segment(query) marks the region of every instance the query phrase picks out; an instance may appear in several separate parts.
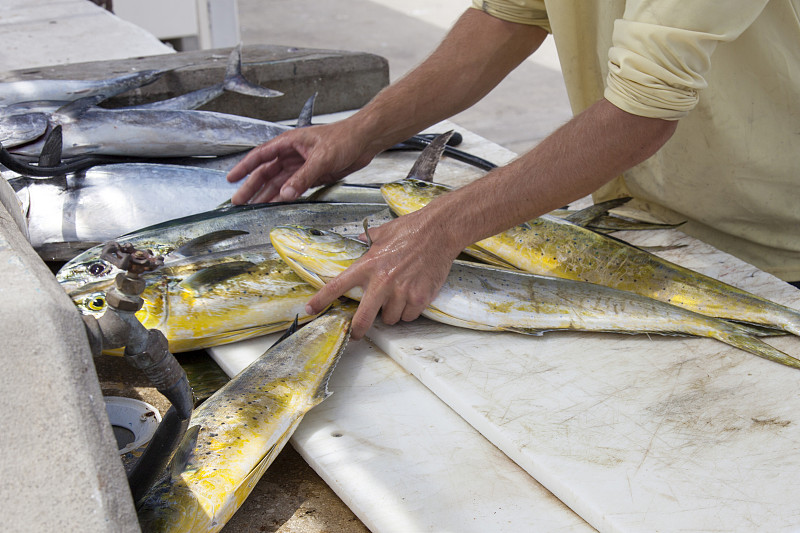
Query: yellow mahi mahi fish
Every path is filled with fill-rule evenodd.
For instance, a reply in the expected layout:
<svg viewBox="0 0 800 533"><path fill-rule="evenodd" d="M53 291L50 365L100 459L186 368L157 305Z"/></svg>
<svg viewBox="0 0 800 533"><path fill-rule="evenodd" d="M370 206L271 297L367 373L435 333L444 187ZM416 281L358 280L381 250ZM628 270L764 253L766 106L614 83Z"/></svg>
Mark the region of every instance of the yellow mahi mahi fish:
<svg viewBox="0 0 800 533"><path fill-rule="evenodd" d="M353 306L334 306L327 312L309 323L270 349L198 407L191 417L190 426L165 476L144 497L138 508L139 521L144 532L214 532L220 530L238 509L286 443L307 411L328 397L327 383L337 361L346 346L353 310Z"/></svg>
<svg viewBox="0 0 800 533"><path fill-rule="evenodd" d="M626 333L652 333L666 335L686 335L713 338L764 358L795 368L800 368L800 361L752 336L752 328L710 317L633 293L585 282L536 275L524 272L460 261L455 261L446 281L423 315L436 321L470 329L506 331L537 335L547 331L560 330ZM279 226L270 231L270 239L278 253L304 279L316 287L320 287L342 272L367 251L366 243L331 232L300 226ZM357 300L361 298L361 288L355 288L346 295Z"/></svg>
<svg viewBox="0 0 800 533"><path fill-rule="evenodd" d="M204 255L170 263L154 271L141 275L148 282L142 297L144 305L135 315L145 327L158 329L168 338L170 351L174 353L210 347L287 329L297 315L301 323L308 321L311 317L305 313L305 304L316 291L283 262L269 244ZM105 292L113 284L108 280L86 284L70 292L70 296L83 314L101 315L106 309Z"/></svg>
<svg viewBox="0 0 800 533"><path fill-rule="evenodd" d="M478 242L468 248L466 252L485 261L513 267L535 274L589 282L631 292L678 306L709 316L761 325L800 335L800 312L665 260L648 252L556 217L546 215ZM382 192L387 203L396 214L404 215L422 208L435 198L452 190L446 186L409 179L383 185Z"/></svg>

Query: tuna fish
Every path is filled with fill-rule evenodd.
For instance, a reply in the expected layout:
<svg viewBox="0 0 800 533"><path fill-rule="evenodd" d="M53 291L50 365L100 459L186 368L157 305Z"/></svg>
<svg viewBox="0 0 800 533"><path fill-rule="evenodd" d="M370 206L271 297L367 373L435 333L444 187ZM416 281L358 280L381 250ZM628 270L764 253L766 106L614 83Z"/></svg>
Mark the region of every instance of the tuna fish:
<svg viewBox="0 0 800 533"><path fill-rule="evenodd" d="M62 126L63 158L91 155L106 155L136 157L173 157L223 155L246 151L290 128L279 124L230 114L199 111L195 109L226 91L263 97L276 97L282 93L250 83L241 75L241 49L237 46L231 53L223 82L210 87L163 101L124 108L108 109L96 106L113 94L91 91L79 98L68 98L66 103L49 112L49 128ZM11 151L15 154L36 158L42 151L43 137L33 142L15 146Z"/></svg>
<svg viewBox="0 0 800 533"><path fill-rule="evenodd" d="M138 504L138 516L143 531L176 532L200 531L213 532L220 530L238 509L289 439L307 411L317 405L330 395L327 385L336 363L347 345L352 309L335 307L274 346L208 399L193 413L187 433L163 479L152 488Z"/></svg>
<svg viewBox="0 0 800 533"><path fill-rule="evenodd" d="M0 104L5 106L28 101L46 101L65 102L74 101L81 98L103 95L107 98L153 82L169 70L143 70L137 72L129 73L101 80L56 80L50 79L13 81L0 83Z"/></svg>
<svg viewBox="0 0 800 533"><path fill-rule="evenodd" d="M211 210L230 198L238 186L228 182L225 172L177 165L141 163L125 163L96 166L82 172L43 179L34 179L22 177L10 178L7 182L14 188L26 214L31 245L46 260L67 261L84 250L138 229L177 218Z"/></svg>

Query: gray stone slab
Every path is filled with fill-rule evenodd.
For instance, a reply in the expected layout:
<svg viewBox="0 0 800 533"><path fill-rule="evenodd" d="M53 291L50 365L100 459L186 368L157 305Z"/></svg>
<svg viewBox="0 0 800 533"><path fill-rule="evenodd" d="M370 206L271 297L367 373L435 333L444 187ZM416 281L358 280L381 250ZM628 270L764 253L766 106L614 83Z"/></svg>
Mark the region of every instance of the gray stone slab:
<svg viewBox="0 0 800 533"><path fill-rule="evenodd" d="M226 93L201 109L236 114L273 121L295 119L306 99L316 93L315 114L324 114L360 108L389 82L388 61L378 55L359 52L290 47L274 45L254 45L242 47L243 75L252 82L283 92L284 96L273 98L263 98ZM148 69L173 69L156 82L113 99L106 104L111 107L161 100L218 83L223 79L231 48L224 48L140 57L109 61L96 61L17 70L0 74L0 81L27 79L100 79L126 72Z"/></svg>
<svg viewBox="0 0 800 533"><path fill-rule="evenodd" d="M0 419L0 449L4 453L0 464L1 493L0 531L139 531L138 524L123 468L117 453L116 443L109 424L82 320L74 305L18 229L16 222L4 207L0 206L0 335L3 341L0 351L0 401L4 412ZM0 186L10 187L2 180Z"/></svg>

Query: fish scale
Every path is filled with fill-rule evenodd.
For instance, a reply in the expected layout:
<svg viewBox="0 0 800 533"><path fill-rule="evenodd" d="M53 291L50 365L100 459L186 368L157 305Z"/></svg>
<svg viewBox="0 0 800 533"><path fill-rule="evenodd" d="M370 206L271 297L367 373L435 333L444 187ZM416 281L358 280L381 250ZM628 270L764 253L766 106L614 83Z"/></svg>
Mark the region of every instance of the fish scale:
<svg viewBox="0 0 800 533"><path fill-rule="evenodd" d="M192 415L190 426L169 468L161 480L143 498L138 507L139 520L143 531L219 531L233 515L289 439L307 411L329 396L327 385L330 376L347 343L353 306L336 306L271 348L202 404Z"/></svg>
<svg viewBox="0 0 800 533"><path fill-rule="evenodd" d="M536 219L475 243L464 251L474 255L489 255L526 272L594 283L652 298L705 315L775 328L800 336L800 312L666 260L624 242L590 230L553 216L545 215ZM387 203L399 216L420 209L436 196L447 193L451 189L443 185L409 180L383 185L382 190Z"/></svg>
<svg viewBox="0 0 800 533"><path fill-rule="evenodd" d="M135 315L146 328L160 330L167 338L170 351L175 353L205 348L284 330L297 318L302 323L312 319L305 312L305 304L317 291L295 274L280 258L269 244L217 253L172 263L154 271L141 275L147 286L141 296L144 304ZM83 314L102 315L106 309L105 294L107 283L92 283L72 292L70 296Z"/></svg>
<svg viewBox="0 0 800 533"><path fill-rule="evenodd" d="M288 203L261 204L227 207L179 218L151 226L117 237L118 241L132 244L135 248L151 250L154 254L164 256L166 265L173 260L182 260L186 257L248 247L268 242L270 228L283 223L297 223L341 231L345 233L358 235L363 230L362 221L366 218L371 219L370 225L378 225L392 218L385 204L292 202ZM67 292L71 293L88 284L104 283L109 287L120 270L109 262L101 259L102 245L97 245L85 251L64 264L56 275L57 280Z"/></svg>
<svg viewBox="0 0 800 533"><path fill-rule="evenodd" d="M800 369L800 361L752 336L755 332L751 328L700 314L666 303L625 291L586 282L543 276L502 268L461 261L455 261L439 293L423 312L424 316L443 323L475 330L506 331L535 335L550 331L574 331L695 336L713 338L763 358ZM318 288L342 272L367 251L367 244L328 231L298 226L278 226L270 232L271 242L280 255L303 279ZM346 293L349 298L360 299L363 291L357 288Z"/></svg>

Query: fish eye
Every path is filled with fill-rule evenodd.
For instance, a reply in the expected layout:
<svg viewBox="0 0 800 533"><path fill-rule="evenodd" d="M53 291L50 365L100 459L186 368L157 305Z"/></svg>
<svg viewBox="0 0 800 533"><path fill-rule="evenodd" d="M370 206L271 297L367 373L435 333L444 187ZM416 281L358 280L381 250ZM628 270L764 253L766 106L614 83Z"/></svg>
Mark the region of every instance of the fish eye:
<svg viewBox="0 0 800 533"><path fill-rule="evenodd" d="M430 184L427 182L423 181L419 181L416 185L417 187L422 188L426 188L430 187Z"/></svg>
<svg viewBox="0 0 800 533"><path fill-rule="evenodd" d="M102 274L106 271L106 268L104 264L100 263L94 263L88 267L88 271L91 275L98 276Z"/></svg>
<svg viewBox="0 0 800 533"><path fill-rule="evenodd" d="M311 235L316 236L322 236L323 234L323 232L318 229L314 228L312 228L309 232Z"/></svg>
<svg viewBox="0 0 800 533"><path fill-rule="evenodd" d="M87 308L93 311L98 311L103 310L106 306L106 301L104 296L100 295L96 295L87 299L86 304Z"/></svg>

